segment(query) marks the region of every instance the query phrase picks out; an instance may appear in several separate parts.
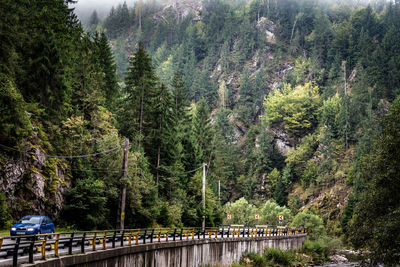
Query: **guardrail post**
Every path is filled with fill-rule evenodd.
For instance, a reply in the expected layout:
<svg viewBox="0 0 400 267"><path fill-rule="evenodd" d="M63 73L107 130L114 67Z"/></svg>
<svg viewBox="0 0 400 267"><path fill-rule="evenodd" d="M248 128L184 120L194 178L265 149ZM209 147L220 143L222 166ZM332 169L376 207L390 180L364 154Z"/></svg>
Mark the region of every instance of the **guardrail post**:
<svg viewBox="0 0 400 267"><path fill-rule="evenodd" d="M221 238L225 237L224 236L224 228L222 228L221 231Z"/></svg>
<svg viewBox="0 0 400 267"><path fill-rule="evenodd" d="M34 237L31 237L29 249L29 263L34 263L33 258L33 251L34 247L35 239Z"/></svg>
<svg viewBox="0 0 400 267"><path fill-rule="evenodd" d="M146 244L146 240L147 230L146 228L144 233L143 240L143 244Z"/></svg>
<svg viewBox="0 0 400 267"><path fill-rule="evenodd" d="M245 237L245 228L243 226L243 232L242 237Z"/></svg>
<svg viewBox="0 0 400 267"><path fill-rule="evenodd" d="M154 230L153 228L151 234L150 239L150 243L153 243L153 240Z"/></svg>
<svg viewBox="0 0 400 267"><path fill-rule="evenodd" d="M72 255L72 248L74 236L74 233L71 233L70 242L69 243L68 254L71 255Z"/></svg>
<svg viewBox="0 0 400 267"><path fill-rule="evenodd" d="M205 235L206 235L205 229L203 229L203 239L205 239Z"/></svg>
<svg viewBox="0 0 400 267"><path fill-rule="evenodd" d="M0 249L1 249L3 242L3 237L0 237Z"/></svg>
<svg viewBox="0 0 400 267"><path fill-rule="evenodd" d="M200 232L201 232L199 227L197 230L198 239L200 239Z"/></svg>
<svg viewBox="0 0 400 267"><path fill-rule="evenodd" d="M169 234L169 230L171 229L168 229L166 235L166 242L168 242Z"/></svg>
<svg viewBox="0 0 400 267"><path fill-rule="evenodd" d="M131 246L132 235L132 231L131 230L129 235L128 242L128 246Z"/></svg>
<svg viewBox="0 0 400 267"><path fill-rule="evenodd" d="M121 237L121 247L125 246L124 245L124 238L125 230L122 230Z"/></svg>
<svg viewBox="0 0 400 267"><path fill-rule="evenodd" d="M96 244L97 236L97 232L95 232L92 240L92 250L95 251L96 251Z"/></svg>
<svg viewBox="0 0 400 267"><path fill-rule="evenodd" d="M116 234L116 230L114 230L112 241L112 248L115 248Z"/></svg>
<svg viewBox="0 0 400 267"><path fill-rule="evenodd" d="M175 227L173 235L173 241L177 240L176 239L176 234L177 230Z"/></svg>
<svg viewBox="0 0 400 267"><path fill-rule="evenodd" d="M181 228L180 236L180 240L182 240L183 236L183 228Z"/></svg>
<svg viewBox="0 0 400 267"><path fill-rule="evenodd" d="M103 250L106 250L106 244L107 238L106 240L107 236L107 231L105 231L103 239Z"/></svg>
<svg viewBox="0 0 400 267"><path fill-rule="evenodd" d="M81 253L84 254L85 252L85 246L86 236L86 232L84 232L82 237L81 244Z"/></svg>
<svg viewBox="0 0 400 267"><path fill-rule="evenodd" d="M59 242L60 234L57 234L56 237L54 252L55 257L59 257L58 250Z"/></svg>
<svg viewBox="0 0 400 267"><path fill-rule="evenodd" d="M13 266L17 266L18 264L18 252L21 239L22 238L18 237L14 247L13 256Z"/></svg>
<svg viewBox="0 0 400 267"><path fill-rule="evenodd" d="M46 245L48 236L46 236L48 235L44 236L44 241L42 243L41 252L42 256L42 260L45 260L46 258Z"/></svg>
<svg viewBox="0 0 400 267"><path fill-rule="evenodd" d="M227 236L229 239L230 231L230 227L228 226Z"/></svg>

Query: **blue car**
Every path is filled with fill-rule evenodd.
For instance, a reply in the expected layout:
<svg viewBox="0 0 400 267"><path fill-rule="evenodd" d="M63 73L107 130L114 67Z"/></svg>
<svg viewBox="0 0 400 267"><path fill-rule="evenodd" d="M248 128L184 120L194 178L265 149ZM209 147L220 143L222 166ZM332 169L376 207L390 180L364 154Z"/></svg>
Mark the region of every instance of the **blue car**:
<svg viewBox="0 0 400 267"><path fill-rule="evenodd" d="M21 218L18 222L11 227L10 231L10 235L13 236L28 235L41 234L50 233L54 233L54 224L48 216L47 216L28 215L30 216L25 216Z"/></svg>

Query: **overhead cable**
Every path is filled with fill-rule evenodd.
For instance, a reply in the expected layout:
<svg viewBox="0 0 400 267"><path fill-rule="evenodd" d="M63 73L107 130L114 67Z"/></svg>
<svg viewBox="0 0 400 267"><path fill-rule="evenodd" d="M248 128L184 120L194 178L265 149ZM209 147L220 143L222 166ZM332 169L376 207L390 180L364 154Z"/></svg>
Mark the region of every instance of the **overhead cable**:
<svg viewBox="0 0 400 267"><path fill-rule="evenodd" d="M82 155L71 155L67 156L63 155L45 155L46 158L56 158L65 159L82 158L86 158L95 156L108 153L117 149L120 148L120 145L119 145L115 147L104 151L90 154ZM36 153L30 152L25 151L14 148L4 145L0 144L0 147L14 151L15 151L26 154L32 155L36 155Z"/></svg>
<svg viewBox="0 0 400 267"><path fill-rule="evenodd" d="M191 173L196 171L202 168L202 166L201 166L197 168L192 170L179 173L174 173L161 168L155 166L149 163L147 164L149 165L155 169L169 174L174 175L181 175Z"/></svg>

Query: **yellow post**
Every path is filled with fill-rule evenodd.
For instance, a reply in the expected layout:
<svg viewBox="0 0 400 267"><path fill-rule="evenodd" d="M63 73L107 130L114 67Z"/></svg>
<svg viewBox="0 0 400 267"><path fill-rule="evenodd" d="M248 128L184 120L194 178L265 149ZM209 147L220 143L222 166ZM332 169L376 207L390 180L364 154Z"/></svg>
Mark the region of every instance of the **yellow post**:
<svg viewBox="0 0 400 267"><path fill-rule="evenodd" d="M187 241L189 238L189 233L187 231L185 234L186 238Z"/></svg>
<svg viewBox="0 0 400 267"><path fill-rule="evenodd" d="M192 234L191 232L192 238L193 240L194 238L194 229L192 229Z"/></svg>
<svg viewBox="0 0 400 267"><path fill-rule="evenodd" d="M215 238L217 238L217 236L218 232L216 230L215 232L214 235L215 233Z"/></svg>
<svg viewBox="0 0 400 267"><path fill-rule="evenodd" d="M168 242L169 233L169 229L168 228L166 235L166 242Z"/></svg>
<svg viewBox="0 0 400 267"><path fill-rule="evenodd" d="M158 242L162 242L160 241L161 237L161 229L158 235Z"/></svg>
<svg viewBox="0 0 400 267"><path fill-rule="evenodd" d="M138 245L138 237L139 233L137 233L136 236L135 244Z"/></svg>
<svg viewBox="0 0 400 267"><path fill-rule="evenodd" d="M45 252L46 243L47 239L47 235L45 236L44 237L44 241L42 242L41 251L42 256L42 260L45 260L46 259Z"/></svg>
<svg viewBox="0 0 400 267"><path fill-rule="evenodd" d="M0 237L0 249L1 249L3 242L3 237Z"/></svg>
<svg viewBox="0 0 400 267"><path fill-rule="evenodd" d="M131 246L132 236L132 231L130 231L128 242L128 245Z"/></svg>
<svg viewBox="0 0 400 267"><path fill-rule="evenodd" d="M93 242L92 246L93 244L93 251L97 250L96 249L96 244L97 236L97 232L94 233L92 244Z"/></svg>
<svg viewBox="0 0 400 267"><path fill-rule="evenodd" d="M103 250L106 250L106 245L107 231L105 231L103 239Z"/></svg>
<svg viewBox="0 0 400 267"><path fill-rule="evenodd" d="M209 232L209 238L211 238L211 234L212 234L209 230L208 234Z"/></svg>
<svg viewBox="0 0 400 267"><path fill-rule="evenodd" d="M58 250L59 242L60 234L57 234L56 236L56 240L55 244L54 253L55 257L56 257L60 256L58 254Z"/></svg>

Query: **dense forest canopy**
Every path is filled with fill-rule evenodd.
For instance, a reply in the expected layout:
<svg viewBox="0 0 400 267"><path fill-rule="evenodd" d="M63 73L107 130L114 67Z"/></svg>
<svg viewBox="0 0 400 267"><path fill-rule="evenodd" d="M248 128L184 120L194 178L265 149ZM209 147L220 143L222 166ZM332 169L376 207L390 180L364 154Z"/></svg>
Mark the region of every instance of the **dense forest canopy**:
<svg viewBox="0 0 400 267"><path fill-rule="evenodd" d="M60 223L82 228L111 228L115 226L120 203L120 188L125 183L127 188L126 227L169 226L199 226L204 215L208 226L223 223L257 223L253 214L260 214L260 223L277 224L277 214L285 214L285 223L302 224L309 219L319 224L317 233L342 237L345 242L373 250L378 261L390 263L398 261L398 249L390 247L389 234L395 232L394 242L399 242L398 230L400 201L395 189L399 181L397 146L399 139L398 109L400 90L400 1L281 0L137 1L130 7L125 3L113 7L103 20L94 10L83 27L74 13L69 0L41 1L3 0L0 17L0 110L0 176L0 225L32 211L50 215ZM122 144L125 137L130 139L127 179L122 179ZM206 211L201 208L202 163L207 163ZM371 228L383 234L363 238ZM380 209L380 221L373 221L375 209ZM226 219L227 214L232 214L232 222Z"/></svg>

